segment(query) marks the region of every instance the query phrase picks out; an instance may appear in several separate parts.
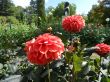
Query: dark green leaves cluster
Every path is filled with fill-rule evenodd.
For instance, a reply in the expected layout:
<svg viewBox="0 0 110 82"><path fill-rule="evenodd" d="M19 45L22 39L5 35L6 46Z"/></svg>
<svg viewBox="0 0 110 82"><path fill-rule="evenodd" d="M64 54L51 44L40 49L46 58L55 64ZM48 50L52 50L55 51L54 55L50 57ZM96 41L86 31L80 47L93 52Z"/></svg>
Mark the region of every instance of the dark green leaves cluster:
<svg viewBox="0 0 110 82"><path fill-rule="evenodd" d="M92 46L97 44L98 43L104 42L105 43L110 44L110 31L109 27L98 27L94 25L92 27L88 27L90 26L84 28L83 31L78 35L80 35L81 43L83 44L87 44L88 46Z"/></svg>
<svg viewBox="0 0 110 82"><path fill-rule="evenodd" d="M0 45L0 49L11 48L18 47L16 46L21 46L22 44L23 43L24 43L28 40L32 39L33 37L37 36L37 33L41 32L37 30L36 29L35 27L31 27L31 28L27 25L22 25L18 24L20 25L12 25L10 29L8 25L5 27L6 26L0 27L0 42L1 40Z"/></svg>

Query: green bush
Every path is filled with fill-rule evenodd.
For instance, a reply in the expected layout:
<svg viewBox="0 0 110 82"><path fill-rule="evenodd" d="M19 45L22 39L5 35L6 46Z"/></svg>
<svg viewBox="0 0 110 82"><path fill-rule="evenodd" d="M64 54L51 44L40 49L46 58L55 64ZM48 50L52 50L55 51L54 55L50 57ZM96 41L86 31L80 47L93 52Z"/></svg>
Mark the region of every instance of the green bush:
<svg viewBox="0 0 110 82"><path fill-rule="evenodd" d="M110 44L110 28L108 27L98 27L94 25L93 25L90 27L86 25L84 29L79 33L71 34L63 30L62 26L61 28L61 23L56 24L54 23L51 25L53 29L53 33L56 34L58 33L56 32L62 33L63 36L60 38L65 37L64 41L66 39L68 39L73 37L77 37L75 36L79 37L82 44L82 45L87 44L87 46L93 46L99 43L103 42L109 44Z"/></svg>
<svg viewBox="0 0 110 82"><path fill-rule="evenodd" d="M3 48L1 49L6 48L14 48L18 46L22 46L22 43L26 42L26 41L31 39L41 33L41 31L35 27L31 26L33 27L29 27L28 25L22 25L18 24L20 25L13 25L11 29L8 27L1 27L0 30L0 39L1 43L0 44L0 48Z"/></svg>
<svg viewBox="0 0 110 82"><path fill-rule="evenodd" d="M63 30L63 28L61 26L61 22L57 21L58 22L53 21L49 24L45 23L42 23L40 28L38 28L33 25L31 27L28 25L24 25L20 24L16 25L14 23L11 27L11 30L8 25L6 26L0 26L0 39L1 43L0 44L0 48L5 48L3 47L7 48L21 46L22 44L23 43L27 41L28 40L32 39L34 37L38 36L38 35L43 33L48 32L47 29L48 27L52 27L53 31L52 30L52 34L54 34L58 36L62 39L65 44L67 42L64 42L68 40L66 39L69 39L73 37L77 37L76 36L80 38L82 45L85 44L87 44L87 46L93 46L97 44L98 43L104 42L105 43L110 44L110 31L109 27L95 27L94 24L91 28L87 26L79 33L75 34L71 34Z"/></svg>
<svg viewBox="0 0 110 82"><path fill-rule="evenodd" d="M10 24L8 23L13 24L19 24L19 21L13 16L0 16L0 24L5 25L6 24Z"/></svg>
<svg viewBox="0 0 110 82"><path fill-rule="evenodd" d="M92 46L97 44L98 43L104 42L105 43L110 44L110 29L107 27L96 27L92 26L94 27L89 28L91 27L85 27L81 33L79 33L80 35L80 37L82 44L87 44L88 46Z"/></svg>
<svg viewBox="0 0 110 82"><path fill-rule="evenodd" d="M7 20L7 18L3 16L0 16L0 24L5 24Z"/></svg>
<svg viewBox="0 0 110 82"><path fill-rule="evenodd" d="M13 24L19 24L19 21L13 16L8 16L7 18L7 22Z"/></svg>

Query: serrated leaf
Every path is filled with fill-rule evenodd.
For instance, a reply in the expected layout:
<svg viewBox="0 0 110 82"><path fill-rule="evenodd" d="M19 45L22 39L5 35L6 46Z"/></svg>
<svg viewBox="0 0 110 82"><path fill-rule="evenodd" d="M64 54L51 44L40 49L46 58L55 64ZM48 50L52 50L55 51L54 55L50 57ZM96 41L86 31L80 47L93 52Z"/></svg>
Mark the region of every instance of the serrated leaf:
<svg viewBox="0 0 110 82"><path fill-rule="evenodd" d="M102 77L101 82L110 82L110 78L106 77Z"/></svg>
<svg viewBox="0 0 110 82"><path fill-rule="evenodd" d="M74 70L73 68L74 72L77 72L81 70L82 59L75 54L73 56L73 62Z"/></svg>
<svg viewBox="0 0 110 82"><path fill-rule="evenodd" d="M65 57L67 62L70 63L71 60L73 55L71 54L73 53L66 52Z"/></svg>
<svg viewBox="0 0 110 82"><path fill-rule="evenodd" d="M100 56L96 53L92 53L92 56L91 54L90 59L100 59Z"/></svg>

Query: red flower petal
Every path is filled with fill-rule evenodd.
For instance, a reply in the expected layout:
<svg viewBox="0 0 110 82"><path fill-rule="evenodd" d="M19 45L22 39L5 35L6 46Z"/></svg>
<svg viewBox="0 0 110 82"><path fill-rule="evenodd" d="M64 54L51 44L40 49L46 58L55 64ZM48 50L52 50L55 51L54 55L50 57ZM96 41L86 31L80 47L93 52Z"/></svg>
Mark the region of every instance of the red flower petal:
<svg viewBox="0 0 110 82"><path fill-rule="evenodd" d="M48 46L44 44L42 44L40 48L39 47L39 51L43 54L46 54L48 50Z"/></svg>
<svg viewBox="0 0 110 82"><path fill-rule="evenodd" d="M61 40L61 39L57 37L47 33L42 35L41 35L36 38L34 42L34 40L32 41L33 40L26 42L25 50L26 49L28 59L31 63L36 64L43 65L48 63L52 61L53 60L55 60L61 58L61 54L63 53L64 49L64 45Z"/></svg>
<svg viewBox="0 0 110 82"><path fill-rule="evenodd" d="M109 52L110 54L110 45L109 45L103 43L99 44L98 44L95 46L100 48L95 51L101 56L106 56Z"/></svg>
<svg viewBox="0 0 110 82"><path fill-rule="evenodd" d="M68 16L63 19L62 24L62 25L64 29L65 30L69 32L74 32L75 33L80 32L83 27L85 26L85 22L82 16L76 15L72 15L74 16Z"/></svg>

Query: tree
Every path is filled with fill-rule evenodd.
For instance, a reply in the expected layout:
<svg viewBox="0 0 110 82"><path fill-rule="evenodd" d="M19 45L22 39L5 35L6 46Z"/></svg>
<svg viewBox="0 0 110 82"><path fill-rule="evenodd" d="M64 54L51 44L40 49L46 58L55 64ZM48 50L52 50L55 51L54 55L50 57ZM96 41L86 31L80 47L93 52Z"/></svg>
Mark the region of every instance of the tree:
<svg viewBox="0 0 110 82"><path fill-rule="evenodd" d="M48 13L53 11L55 8L53 6L49 6L46 10L46 14L48 14Z"/></svg>
<svg viewBox="0 0 110 82"><path fill-rule="evenodd" d="M99 0L98 2L106 7L110 8L110 0Z"/></svg>
<svg viewBox="0 0 110 82"><path fill-rule="evenodd" d="M15 11L13 16L14 16L21 22L23 22L23 14L24 16L23 9L24 11L23 7L19 6L15 7L15 8L14 12ZM17 11L16 12L16 10L17 10Z"/></svg>
<svg viewBox="0 0 110 82"><path fill-rule="evenodd" d="M95 23L102 24L103 20L104 11L104 7L101 5L93 5L92 8L88 14L88 22L91 23Z"/></svg>
<svg viewBox="0 0 110 82"><path fill-rule="evenodd" d="M56 7L54 12L53 15L53 16L58 17L62 17L64 14L64 2L60 2L62 3L59 3L57 7Z"/></svg>
<svg viewBox="0 0 110 82"><path fill-rule="evenodd" d="M37 1L36 0L32 0L30 1L31 13L36 14L37 14Z"/></svg>
<svg viewBox="0 0 110 82"><path fill-rule="evenodd" d="M7 16L12 15L13 11L11 9L13 5L14 7L14 4L10 1L12 0L0 0L0 15L3 16Z"/></svg>
<svg viewBox="0 0 110 82"><path fill-rule="evenodd" d="M107 7L105 3L107 0L104 1L99 3L99 5L93 5L92 8L88 14L88 22L91 23L96 23L105 25L108 23L104 20L106 20L106 18L110 18L110 8L108 6ZM110 4L109 3L109 5L110 5Z"/></svg>
<svg viewBox="0 0 110 82"><path fill-rule="evenodd" d="M106 18L110 18L110 0L104 0L99 4L102 4L104 8L104 13L103 17L104 21L103 19L103 23L105 26L108 22L110 25L110 21L107 22L106 20L105 22Z"/></svg>
<svg viewBox="0 0 110 82"><path fill-rule="evenodd" d="M76 5L72 3L72 4L69 5L70 11L70 15L72 15L76 13Z"/></svg>
<svg viewBox="0 0 110 82"><path fill-rule="evenodd" d="M42 18L41 19L41 20L45 20L45 0L37 0L37 16Z"/></svg>
<svg viewBox="0 0 110 82"><path fill-rule="evenodd" d="M52 14L56 17L62 17L64 14L64 6L65 2L60 2L62 3L59 3L57 7L56 6L54 13ZM69 5L69 15L71 15L75 14L76 10L76 5L72 3L72 4Z"/></svg>

